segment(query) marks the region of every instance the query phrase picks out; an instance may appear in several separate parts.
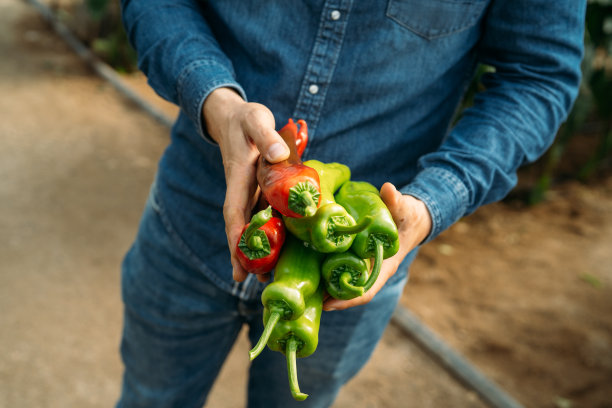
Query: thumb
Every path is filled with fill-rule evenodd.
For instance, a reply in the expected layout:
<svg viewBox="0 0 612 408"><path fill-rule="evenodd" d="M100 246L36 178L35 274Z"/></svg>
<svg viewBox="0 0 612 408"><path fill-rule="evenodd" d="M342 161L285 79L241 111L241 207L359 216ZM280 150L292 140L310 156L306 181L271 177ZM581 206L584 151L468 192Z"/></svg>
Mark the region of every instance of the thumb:
<svg viewBox="0 0 612 408"><path fill-rule="evenodd" d="M381 188L380 193L381 197L387 206L398 228L400 235L400 241L404 235L404 241L410 244L406 246L411 249L421 242L430 234L432 227L432 218L424 202L412 196L403 194L395 188L393 184L386 182Z"/></svg>
<svg viewBox="0 0 612 408"><path fill-rule="evenodd" d="M387 182L382 185L380 192L380 195L382 199L387 206L389 210L395 219L396 214L399 212L400 200L402 193L398 191L392 183Z"/></svg>
<svg viewBox="0 0 612 408"><path fill-rule="evenodd" d="M259 151L265 159L272 163L279 162L288 158L290 153L289 148L282 138L275 130L275 124L273 115L268 109L262 106L264 108L254 110L250 118L244 122L245 132L251 139Z"/></svg>

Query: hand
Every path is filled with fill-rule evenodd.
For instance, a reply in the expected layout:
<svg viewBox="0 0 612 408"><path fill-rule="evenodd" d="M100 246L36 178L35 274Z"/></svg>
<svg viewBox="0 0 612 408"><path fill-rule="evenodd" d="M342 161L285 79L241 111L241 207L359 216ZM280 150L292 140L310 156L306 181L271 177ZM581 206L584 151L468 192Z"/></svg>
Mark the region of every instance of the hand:
<svg viewBox="0 0 612 408"><path fill-rule="evenodd" d="M400 244L400 249L395 255L383 261L380 274L374 285L363 296L348 300L338 300L330 297L324 302L323 309L327 311L334 310L341 310L351 307L368 303L384 285L389 278L395 274L404 257L425 239L429 235L432 225L431 217L424 203L412 196L402 194L390 183L385 183L380 190L381 197L389 209L398 228Z"/></svg>
<svg viewBox="0 0 612 408"><path fill-rule="evenodd" d="M269 162L274 163L287 159L289 155L289 149L275 129L274 115L264 105L246 102L230 88L218 88L207 97L203 107L203 115L208 133L219 145L223 161L227 188L223 209L225 228L229 246L234 280L241 282L245 280L248 274L241 266L236 257L235 250L242 228L251 219L251 211L257 202L259 194L256 178L256 163L261 153ZM256 275L260 281L266 281L270 275Z"/></svg>

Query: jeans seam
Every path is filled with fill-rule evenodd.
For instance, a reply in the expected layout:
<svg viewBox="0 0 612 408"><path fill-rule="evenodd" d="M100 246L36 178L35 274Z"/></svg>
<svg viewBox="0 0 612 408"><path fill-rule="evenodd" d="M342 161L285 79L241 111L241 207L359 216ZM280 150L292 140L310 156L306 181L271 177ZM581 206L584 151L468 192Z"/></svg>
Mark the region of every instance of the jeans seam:
<svg viewBox="0 0 612 408"><path fill-rule="evenodd" d="M196 267L199 270L218 287L223 289L227 292L235 295L233 288L225 282L217 277L191 249L175 229L171 221L165 212L165 210L154 184L152 191L152 207L160 218L163 226L173 242Z"/></svg>

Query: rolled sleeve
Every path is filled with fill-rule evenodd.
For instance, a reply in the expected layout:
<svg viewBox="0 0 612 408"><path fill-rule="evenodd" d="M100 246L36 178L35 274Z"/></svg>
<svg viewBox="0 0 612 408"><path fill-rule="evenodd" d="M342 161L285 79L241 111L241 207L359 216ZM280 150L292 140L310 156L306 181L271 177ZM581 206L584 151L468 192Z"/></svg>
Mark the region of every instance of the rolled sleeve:
<svg viewBox="0 0 612 408"><path fill-rule="evenodd" d="M207 97L216 89L223 87L234 89L245 101L247 98L243 89L234 79L234 74L223 65L213 60L199 60L191 63L184 69L178 80L178 93L179 103L187 115L194 123L198 124L197 128L201 136L207 141L211 143L216 144L207 133L202 113L203 105Z"/></svg>
<svg viewBox="0 0 612 408"><path fill-rule="evenodd" d="M541 0L521 0L517 2L501 1L493 3L484 26L484 33L478 49L479 60L496 68L482 77L486 89L475 97L473 106L463 112L461 118L444 140L438 150L422 156L419 160L420 173L401 192L414 196L425 203L432 217L433 227L427 240L431 240L462 217L473 212L482 205L501 200L516 185L518 168L539 158L551 145L560 126L567 117L577 93L580 80L580 63L583 55L584 3L567 0L552 2ZM542 13L533 13L528 10L537 5L543 6Z"/></svg>
<svg viewBox="0 0 612 408"><path fill-rule="evenodd" d="M188 118L192 120L201 136L207 141L214 143L207 134L202 115L202 108L205 100L212 91L220 87L228 87L233 89L246 100L244 89L237 82L231 61L221 48L204 15L205 9L203 5L195 0L121 0L123 22L130 42L137 51L139 67L147 77L149 85L163 98L180 106Z"/></svg>
<svg viewBox="0 0 612 408"><path fill-rule="evenodd" d="M465 214L469 204L469 193L468 189L461 179L450 171L440 167L429 167L420 172L411 183L399 190L404 194L410 195L422 201L428 209L432 219L432 228L430 233L423 243L428 242L432 240L458 220Z"/></svg>

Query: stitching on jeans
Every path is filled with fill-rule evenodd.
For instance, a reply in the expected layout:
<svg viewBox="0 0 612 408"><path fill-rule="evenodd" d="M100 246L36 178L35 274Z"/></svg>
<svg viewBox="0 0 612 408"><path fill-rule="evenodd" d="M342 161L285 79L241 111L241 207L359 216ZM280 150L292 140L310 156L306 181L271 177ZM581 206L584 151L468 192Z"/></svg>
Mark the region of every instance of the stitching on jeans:
<svg viewBox="0 0 612 408"><path fill-rule="evenodd" d="M218 277L200 260L184 241L180 235L176 231L171 221L166 214L162 201L155 190L153 193L158 204L159 211L157 212L168 234L175 243L193 263L195 263L196 267L204 272L206 277L222 288L231 293L232 289L229 284Z"/></svg>

